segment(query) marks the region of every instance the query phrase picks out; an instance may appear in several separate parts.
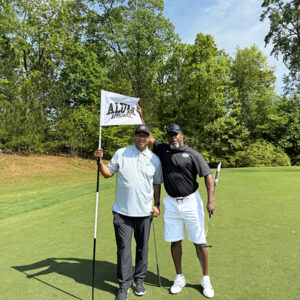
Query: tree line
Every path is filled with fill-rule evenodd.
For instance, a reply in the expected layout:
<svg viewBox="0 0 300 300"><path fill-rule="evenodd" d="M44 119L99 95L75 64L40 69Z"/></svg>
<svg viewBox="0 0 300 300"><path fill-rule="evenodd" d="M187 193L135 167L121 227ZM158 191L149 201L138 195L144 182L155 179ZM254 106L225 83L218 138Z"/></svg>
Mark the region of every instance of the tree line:
<svg viewBox="0 0 300 300"><path fill-rule="evenodd" d="M292 50L288 48L287 40L279 44L278 36L284 37L284 33L276 34L285 23L299 24L299 1L290 1L288 7L280 1L263 1L262 5L265 9L261 19L272 18L277 21L273 14L280 12L279 5L297 19L290 18L272 27L265 43L269 43L276 38L279 45L274 44L274 54L287 52L286 61L290 71L285 78L285 93L281 95L276 94L274 69L257 46L237 50L233 58L217 46L212 36L198 33L193 44L182 43L172 23L163 16L164 0L68 0L0 0L0 148L14 152L52 154L68 154L89 157L98 146L100 98L101 89L132 96L139 97L146 122L150 127L154 138L165 140L165 126L170 123L177 123L183 128L186 143L200 151L213 167L219 160L229 167L300 164L299 147L300 116L299 83L299 36L293 39ZM102 129L102 146L108 159L119 148L132 143L133 126L113 126Z"/></svg>

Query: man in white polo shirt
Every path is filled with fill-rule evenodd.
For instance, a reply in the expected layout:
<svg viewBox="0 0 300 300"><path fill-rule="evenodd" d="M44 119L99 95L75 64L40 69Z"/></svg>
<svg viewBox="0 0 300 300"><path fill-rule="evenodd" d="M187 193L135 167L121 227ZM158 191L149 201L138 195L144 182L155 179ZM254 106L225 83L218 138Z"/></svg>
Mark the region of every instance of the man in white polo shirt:
<svg viewBox="0 0 300 300"><path fill-rule="evenodd" d="M148 149L150 131L147 125L138 125L136 129L134 136L135 145L120 149L115 153L108 165L106 165L102 162L103 150L99 149L95 151L94 156L100 158L100 172L106 178L112 177L116 172L117 176L116 183L115 201L112 208L114 218L113 222L117 247L117 276L120 287L116 297L117 300L126 300L131 285L132 273L131 239L133 234L136 242L136 248L135 271L133 275L135 291L135 295L142 296L146 293L143 283L146 275L148 262L148 242L152 218L159 216L160 191L162 180L162 175L161 166L159 158ZM151 204L154 197L154 205Z"/></svg>

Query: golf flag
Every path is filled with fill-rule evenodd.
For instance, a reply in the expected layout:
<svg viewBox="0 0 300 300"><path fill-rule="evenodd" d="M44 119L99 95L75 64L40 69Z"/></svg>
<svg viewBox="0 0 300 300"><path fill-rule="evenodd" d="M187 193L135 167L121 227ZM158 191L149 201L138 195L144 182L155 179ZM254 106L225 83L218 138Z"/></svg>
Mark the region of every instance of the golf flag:
<svg viewBox="0 0 300 300"><path fill-rule="evenodd" d="M135 98L103 90L101 90L101 105L100 122L100 126L123 125L129 125L142 124L141 119L136 109L136 105L140 98Z"/></svg>

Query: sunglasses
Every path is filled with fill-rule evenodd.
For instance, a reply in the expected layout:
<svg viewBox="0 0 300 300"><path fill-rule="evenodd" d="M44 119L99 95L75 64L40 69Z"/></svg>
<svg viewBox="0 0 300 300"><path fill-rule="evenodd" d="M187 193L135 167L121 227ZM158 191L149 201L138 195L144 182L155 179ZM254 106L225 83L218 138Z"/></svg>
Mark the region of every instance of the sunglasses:
<svg viewBox="0 0 300 300"><path fill-rule="evenodd" d="M147 138L150 136L147 134L137 134L139 133L135 134L136 137L141 138Z"/></svg>

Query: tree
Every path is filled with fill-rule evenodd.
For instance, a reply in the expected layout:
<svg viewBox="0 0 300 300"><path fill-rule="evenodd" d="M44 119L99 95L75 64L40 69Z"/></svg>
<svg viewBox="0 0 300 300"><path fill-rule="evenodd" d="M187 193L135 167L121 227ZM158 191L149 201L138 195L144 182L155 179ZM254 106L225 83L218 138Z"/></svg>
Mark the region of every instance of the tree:
<svg viewBox="0 0 300 300"><path fill-rule="evenodd" d="M203 149L206 149L202 153L210 164L212 166L218 166L215 164L221 160L224 167L232 167L232 160L236 152L244 150L249 144L249 138L250 132L233 117L228 115L225 115L206 125L204 129L204 138L205 144Z"/></svg>
<svg viewBox="0 0 300 300"><path fill-rule="evenodd" d="M274 86L275 80L274 69L267 64L266 58L260 50L255 45L250 48L238 49L235 57L233 60L231 68L232 72L233 88L235 88L237 93L228 103L229 107L241 124L247 128L251 135L252 139L261 139L268 138L268 133L266 129L268 122L272 121L273 116L275 113L273 104L277 97Z"/></svg>
<svg viewBox="0 0 300 300"><path fill-rule="evenodd" d="M8 128L8 119L12 112L12 104L14 100L17 97L19 88L18 83L18 77L16 71L18 64L18 59L17 54L15 50L11 36L15 22L16 22L13 7L9 6L9 1L0 0L0 147L4 145L7 147L6 142L10 139Z"/></svg>
<svg viewBox="0 0 300 300"><path fill-rule="evenodd" d="M276 123L276 127L274 129L274 134L276 137L272 142L277 146L281 147L289 156L291 160L292 165L300 165L300 99L298 95L294 95L293 98L283 97L276 104L277 111L281 121Z"/></svg>
<svg viewBox="0 0 300 300"><path fill-rule="evenodd" d="M28 1L18 0L7 2L2 1L0 11L1 18L0 23L0 79L1 83L0 94L0 113L1 121L0 130L1 134L0 142L18 151L58 152L60 151L76 153L84 151L92 151L91 143L88 138L97 140L90 124L99 113L100 93L103 81L103 69L99 63L99 59L91 47L83 39L84 29L82 25L86 20L82 15L84 7L77 1L70 1L54 0L49 2L42 0L32 0Z"/></svg>
<svg viewBox="0 0 300 300"><path fill-rule="evenodd" d="M110 0L108 1L97 1L100 8L101 14L94 11L90 13L88 32L88 39L97 42L101 42L106 44L111 54L110 59L111 67L108 73L112 86L116 92L124 93L141 98L141 104L144 110L147 111L146 118L153 121L155 117L153 113L157 94L157 88L155 82L157 77L157 73L165 58L171 52L171 47L176 40L173 24L163 16L163 0L133 0L127 1L123 4L124 1L118 1Z"/></svg>
<svg viewBox="0 0 300 300"><path fill-rule="evenodd" d="M216 45L211 35L198 34L195 41L194 45L188 45L180 44L175 48L174 52L169 58L165 66L162 68L160 76L160 88L162 92L160 103L158 107L158 112L163 120L161 130L166 124L174 122L182 126L186 136L186 141L192 146L199 150L203 149L205 142L204 129L206 125L225 115L225 105L230 92L231 83L230 80L230 59L222 51L218 50Z"/></svg>
<svg viewBox="0 0 300 300"><path fill-rule="evenodd" d="M11 63L4 67L6 74L1 76L7 81L2 93L3 97L2 113L6 135L6 143L15 150L21 151L26 150L40 151L50 126L50 114L54 111L51 97L57 86L58 70L61 63L60 57L63 43L69 36L66 24L68 20L68 5L59 0L47 2L40 0L29 1L15 0L6 5L1 7L1 14L6 15L10 22L9 27L7 22L1 21L1 28L2 32L0 44L6 45L0 48L5 51L2 58ZM14 84L14 95L10 90Z"/></svg>
<svg viewBox="0 0 300 300"><path fill-rule="evenodd" d="M299 94L300 92L300 1L298 0L287 1L279 0L264 0L261 6L266 9L261 15L259 20L264 21L267 16L271 25L268 33L265 38L265 43L268 44L272 42L273 46L271 54L274 54L277 59L279 54L283 54L283 60L286 66L289 70L289 76L285 77L286 89L287 92L293 90Z"/></svg>

